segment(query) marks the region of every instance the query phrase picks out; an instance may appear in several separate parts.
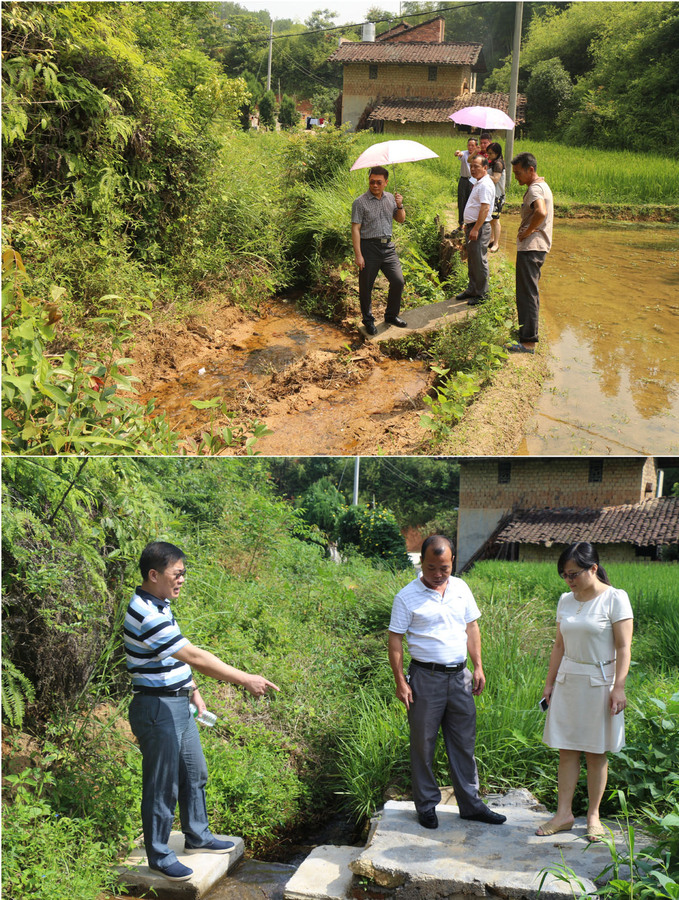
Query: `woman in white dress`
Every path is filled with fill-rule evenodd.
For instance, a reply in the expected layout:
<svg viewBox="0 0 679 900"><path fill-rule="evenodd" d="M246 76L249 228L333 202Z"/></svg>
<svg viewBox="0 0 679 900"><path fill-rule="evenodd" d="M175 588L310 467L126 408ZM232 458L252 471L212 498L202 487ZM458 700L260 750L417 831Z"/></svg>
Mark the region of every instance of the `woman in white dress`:
<svg viewBox="0 0 679 900"><path fill-rule="evenodd" d="M617 752L624 744L624 709L627 704L624 687L630 664L630 652L633 627L633 613L627 593L612 586L594 548L589 542L579 542L567 547L558 560L558 571L572 589L561 595L557 609L557 633L550 660L543 698L549 704L543 737L544 742L560 751L558 778L558 804L556 814L535 832L539 837L570 830L573 826L572 800L579 776L581 752L585 752L588 791L587 840L598 841L606 832L599 819L599 807L607 783L607 752Z"/></svg>

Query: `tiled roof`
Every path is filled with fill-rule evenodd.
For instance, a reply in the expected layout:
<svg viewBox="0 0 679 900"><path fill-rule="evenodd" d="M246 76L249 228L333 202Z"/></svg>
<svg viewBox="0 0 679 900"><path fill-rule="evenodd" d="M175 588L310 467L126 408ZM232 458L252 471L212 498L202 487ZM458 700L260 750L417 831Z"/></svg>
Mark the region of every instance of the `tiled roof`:
<svg viewBox="0 0 679 900"><path fill-rule="evenodd" d="M455 111L466 106L477 105L491 106L508 112L508 94L467 94L460 98L436 100L424 98L381 98L369 116L369 121L383 120L388 121L396 121L403 120L414 123L443 123L452 124L449 117ZM524 122L525 96L519 95L517 99L517 122ZM478 98L493 98L493 103L480 102Z"/></svg>
<svg viewBox="0 0 679 900"><path fill-rule="evenodd" d="M467 65L474 66L478 61L482 48L482 43L456 42L357 42L344 41L327 60L334 62L347 63L412 65L416 64L439 65Z"/></svg>
<svg viewBox="0 0 679 900"><path fill-rule="evenodd" d="M679 498L655 498L642 503L600 508L574 509L576 508L518 510L513 512L510 520L497 537L497 542L504 543L516 542L520 543L543 544L551 543L568 544L578 540L585 540L595 543L629 543L639 546L665 545L679 542Z"/></svg>
<svg viewBox="0 0 679 900"><path fill-rule="evenodd" d="M459 96L454 100L450 110L451 114L463 108L471 106L485 106L499 109L508 114L509 95L506 93L490 93L478 92ZM522 94L517 94L517 113L516 122L525 122L526 96Z"/></svg>

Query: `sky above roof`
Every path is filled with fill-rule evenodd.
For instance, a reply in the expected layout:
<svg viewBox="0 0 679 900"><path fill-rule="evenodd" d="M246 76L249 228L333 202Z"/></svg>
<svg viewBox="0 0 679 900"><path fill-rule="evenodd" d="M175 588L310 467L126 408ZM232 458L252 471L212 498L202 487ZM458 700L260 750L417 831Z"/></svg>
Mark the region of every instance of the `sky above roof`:
<svg viewBox="0 0 679 900"><path fill-rule="evenodd" d="M281 18L287 18L298 19L302 24L314 11L327 9L338 14L334 18L335 23L339 25L359 23L364 21L368 9L374 6L399 14L400 5L398 0L348 0L344 0L340 3L332 0L240 0L242 6L253 11L268 10L274 19Z"/></svg>

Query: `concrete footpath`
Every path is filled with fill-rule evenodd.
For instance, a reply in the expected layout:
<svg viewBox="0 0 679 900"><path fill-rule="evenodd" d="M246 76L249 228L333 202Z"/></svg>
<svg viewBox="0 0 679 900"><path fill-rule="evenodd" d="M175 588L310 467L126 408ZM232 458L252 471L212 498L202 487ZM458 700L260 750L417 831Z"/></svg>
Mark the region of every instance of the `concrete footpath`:
<svg viewBox="0 0 679 900"><path fill-rule="evenodd" d="M145 852L142 844L135 848L121 866L117 867L120 884L129 892L142 897L147 891L150 896L162 900L198 900L203 896L224 876L237 864L244 854L244 841L239 837L223 835L214 835L219 839L232 841L235 845L234 849L227 854L203 853L184 854L184 833L173 831L168 842L170 848L174 850L180 862L194 870L194 876L188 881L174 883L148 869Z"/></svg>
<svg viewBox="0 0 679 900"><path fill-rule="evenodd" d="M424 333L446 325L462 321L468 316L474 316L479 308L468 306L466 301L458 301L453 298L441 302L420 307L402 312L401 316L408 324L407 328L398 327L382 321L377 324L378 333L374 336L369 336L363 324L359 325L359 331L364 338L371 342L378 342L401 339L413 333Z"/></svg>
<svg viewBox="0 0 679 900"><path fill-rule="evenodd" d="M306 859L286 886L285 900L386 900L465 900L472 897L497 897L536 900L546 867L570 867L587 891L594 889L594 881L610 861L609 849L602 843L591 844L585 840L585 820L577 819L573 831L546 837L537 837L534 831L551 816L541 808L527 791L513 791L503 797L490 800L489 805L507 815L507 822L501 825L487 825L460 819L457 805L440 805L437 809L440 828L430 831L419 825L412 802L389 801L373 824L373 830L366 847L318 847ZM561 881L548 873L542 886L539 900L557 900L573 896L579 885ZM619 850L623 850L622 836L615 826L613 832Z"/></svg>

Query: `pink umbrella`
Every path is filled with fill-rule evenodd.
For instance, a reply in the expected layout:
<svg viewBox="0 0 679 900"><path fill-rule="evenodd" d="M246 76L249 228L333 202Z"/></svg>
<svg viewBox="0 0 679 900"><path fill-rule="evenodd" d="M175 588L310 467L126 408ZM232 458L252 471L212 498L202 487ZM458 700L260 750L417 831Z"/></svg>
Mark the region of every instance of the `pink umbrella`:
<svg viewBox="0 0 679 900"><path fill-rule="evenodd" d="M486 130L514 130L515 123L509 116L502 111L496 108L481 106L471 106L460 109L448 117L458 124L462 124Z"/></svg>

